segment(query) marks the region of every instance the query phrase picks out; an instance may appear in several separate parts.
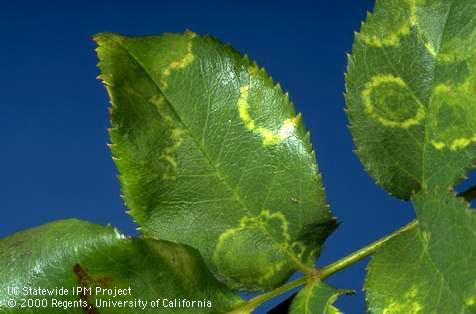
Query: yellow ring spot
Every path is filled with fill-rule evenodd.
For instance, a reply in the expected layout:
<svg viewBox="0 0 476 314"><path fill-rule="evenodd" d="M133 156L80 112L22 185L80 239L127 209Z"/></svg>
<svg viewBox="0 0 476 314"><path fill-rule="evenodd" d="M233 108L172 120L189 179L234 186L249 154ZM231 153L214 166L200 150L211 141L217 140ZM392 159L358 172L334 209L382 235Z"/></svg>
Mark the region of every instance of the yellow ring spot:
<svg viewBox="0 0 476 314"><path fill-rule="evenodd" d="M365 112L381 124L388 127L401 128L406 129L419 124L425 117L425 108L421 102L417 99L409 89L406 83L399 77L386 74L385 75L381 74L373 77L366 85L361 95L363 102ZM377 88L385 84L394 84L399 87L408 90L410 94L417 106L415 115L402 121L397 121L383 117L381 114L376 111L372 99L372 92Z"/></svg>
<svg viewBox="0 0 476 314"><path fill-rule="evenodd" d="M225 230L219 237L212 258L216 265L219 272L230 277L234 277L247 284L256 284L267 285L274 275L280 271L285 267L290 267L290 262L286 257L286 252L291 246L287 218L280 212L271 213L269 210L262 210L259 216L246 216L241 218L240 223L238 227ZM260 247L256 249L255 255L256 260L252 261L248 265L242 261L238 261L233 255L228 254L231 247L241 248L240 243L244 243L244 246L249 245L251 241L256 241L257 237L261 238L260 243ZM254 276L248 277L243 275L241 271L254 269ZM267 237L271 236L272 231L276 239L262 242ZM257 263L261 263L261 267L257 268ZM276 252L274 257L271 252Z"/></svg>
<svg viewBox="0 0 476 314"><path fill-rule="evenodd" d="M280 128L276 131L263 127L258 126L255 120L251 117L250 112L250 106L248 100L250 88L250 85L246 85L241 87L240 88L240 94L237 103L240 118L246 128L261 137L264 145L272 145L277 144L282 142L288 138L294 133L299 122L301 118L301 114L296 116L285 120Z"/></svg>

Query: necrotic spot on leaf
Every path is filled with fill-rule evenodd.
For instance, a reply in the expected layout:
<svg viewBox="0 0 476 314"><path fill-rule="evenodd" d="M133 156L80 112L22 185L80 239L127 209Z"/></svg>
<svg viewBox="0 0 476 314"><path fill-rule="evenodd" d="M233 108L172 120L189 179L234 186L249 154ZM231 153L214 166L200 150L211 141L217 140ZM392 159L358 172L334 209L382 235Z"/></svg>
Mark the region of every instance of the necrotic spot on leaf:
<svg viewBox="0 0 476 314"><path fill-rule="evenodd" d="M88 274L87 270L83 268L80 264L75 264L73 267L73 272L77 278L78 286L85 288L89 288L93 287L93 281L92 277ZM80 293L79 297L81 301L84 301L86 305L82 309L85 313L90 314L99 314L99 312L93 304L91 299L91 295L87 290L83 289Z"/></svg>

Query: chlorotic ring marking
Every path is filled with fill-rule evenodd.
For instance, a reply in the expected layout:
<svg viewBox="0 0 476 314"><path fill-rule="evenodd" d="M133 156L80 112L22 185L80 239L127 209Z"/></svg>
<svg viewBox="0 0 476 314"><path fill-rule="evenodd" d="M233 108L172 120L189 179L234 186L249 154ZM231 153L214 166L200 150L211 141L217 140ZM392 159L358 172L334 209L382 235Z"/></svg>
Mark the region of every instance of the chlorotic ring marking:
<svg viewBox="0 0 476 314"><path fill-rule="evenodd" d="M382 116L375 108L372 98L372 93L378 88L386 84L393 84L399 87L410 91L406 83L399 77L388 74L379 74L371 78L370 81L365 84L365 87L361 94L365 112L378 122L387 127L408 129L413 126L420 124L425 118L425 106L410 92L411 97L415 104L415 115L402 121L398 121Z"/></svg>
<svg viewBox="0 0 476 314"><path fill-rule="evenodd" d="M184 34L187 36L188 40L187 46L187 50L184 56L180 59L172 62L163 70L162 75L161 81L162 89L167 89L168 85L167 79L173 71L180 69L184 69L194 61L194 57L192 49L193 48L192 39L198 36L194 32L188 31Z"/></svg>

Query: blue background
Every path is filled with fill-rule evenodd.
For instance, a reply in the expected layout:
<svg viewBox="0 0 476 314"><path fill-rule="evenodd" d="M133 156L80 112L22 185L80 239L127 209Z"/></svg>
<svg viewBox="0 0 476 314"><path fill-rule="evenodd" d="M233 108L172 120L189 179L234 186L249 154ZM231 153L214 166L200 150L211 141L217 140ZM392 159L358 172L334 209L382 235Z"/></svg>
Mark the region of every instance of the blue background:
<svg viewBox="0 0 476 314"><path fill-rule="evenodd" d="M0 155L2 216L0 220L0 237L57 219L76 217L100 223L111 223L127 234L136 234L135 227L124 211L115 170L107 147L108 101L105 90L96 78L98 72L91 34L103 31L110 31L133 35L181 31L188 28L198 33L210 33L251 56L288 90L312 135L330 204L342 224L329 240L319 264L327 264L394 230L412 219L414 215L410 205L390 197L366 174L355 154L344 111L344 73L346 65L346 52L350 52L354 32L372 6L372 1L202 1L198 2L174 1L155 2L149 1L0 1ZM357 289L357 295L341 297L337 303L345 313L364 313L365 305L362 291L367 259L335 275L329 281L338 287ZM276 302L261 307L258 312L263 313Z"/></svg>

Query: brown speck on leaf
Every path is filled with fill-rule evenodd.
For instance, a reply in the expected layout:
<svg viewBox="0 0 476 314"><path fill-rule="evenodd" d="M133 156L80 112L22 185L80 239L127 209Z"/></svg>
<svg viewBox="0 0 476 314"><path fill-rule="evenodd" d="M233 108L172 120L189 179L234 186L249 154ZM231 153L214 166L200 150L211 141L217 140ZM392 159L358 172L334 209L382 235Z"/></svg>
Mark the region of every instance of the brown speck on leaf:
<svg viewBox="0 0 476 314"><path fill-rule="evenodd" d="M92 277L88 273L86 269L79 264L75 264L73 267L73 272L76 276L78 280L78 285L84 288L89 288L93 286L92 284L93 282ZM91 295L83 290L79 296L80 300L84 301L86 305L82 309L84 313L89 314L99 314L99 312L93 304L91 299Z"/></svg>

